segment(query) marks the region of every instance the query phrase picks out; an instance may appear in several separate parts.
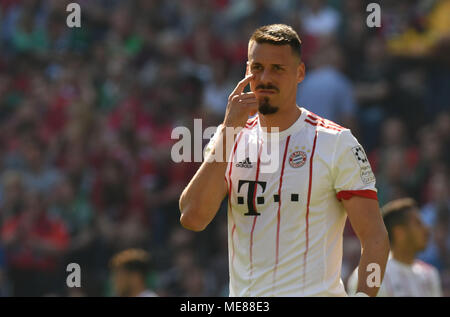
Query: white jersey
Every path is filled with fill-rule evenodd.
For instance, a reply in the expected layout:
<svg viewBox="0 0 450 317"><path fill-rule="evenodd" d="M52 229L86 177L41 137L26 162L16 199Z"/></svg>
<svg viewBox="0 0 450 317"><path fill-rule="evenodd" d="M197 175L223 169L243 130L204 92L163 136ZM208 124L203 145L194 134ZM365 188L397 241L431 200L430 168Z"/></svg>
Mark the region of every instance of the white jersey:
<svg viewBox="0 0 450 317"><path fill-rule="evenodd" d="M248 121L246 126L237 137L225 177L228 188L228 242L229 248L230 296L347 296L340 276L341 272L343 231L347 215L340 201L355 195L376 199L375 179L364 151L349 130L301 108L302 113L297 121L289 128L277 134L275 152L279 158L279 164L274 172L264 173L261 155L269 151L274 133L263 133L258 116ZM238 153L247 153L251 146L258 148L256 160L245 157L237 160Z"/></svg>
<svg viewBox="0 0 450 317"><path fill-rule="evenodd" d="M385 274L377 296L382 297L438 297L442 296L439 274L436 268L420 260L415 260L411 266L400 262L391 257L390 257L387 264ZM348 294L355 294L358 282L358 272L356 268L350 277L347 284Z"/></svg>
<svg viewBox="0 0 450 317"><path fill-rule="evenodd" d="M159 297L156 293L150 290L147 289L145 290L138 295L136 296L139 297Z"/></svg>

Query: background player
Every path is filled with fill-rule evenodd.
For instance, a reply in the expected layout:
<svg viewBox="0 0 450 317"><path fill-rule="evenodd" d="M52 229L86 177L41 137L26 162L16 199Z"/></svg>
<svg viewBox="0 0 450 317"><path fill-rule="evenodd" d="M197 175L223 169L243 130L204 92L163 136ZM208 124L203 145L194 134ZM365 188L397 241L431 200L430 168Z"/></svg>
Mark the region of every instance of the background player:
<svg viewBox="0 0 450 317"><path fill-rule="evenodd" d="M150 255L146 251L138 249L129 249L116 254L111 261L111 267L113 275L113 281L115 293L119 296L124 297L154 297L158 295L146 287L146 279L150 266Z"/></svg>
<svg viewBox="0 0 450 317"><path fill-rule="evenodd" d="M383 217L389 236L391 247L391 254L388 261L384 278L378 296L387 297L420 297L424 296L429 297L437 297L442 296L439 274L436 268L420 260L416 259L416 255L425 249L429 236L429 231L422 221L418 209L416 202L410 198L405 198L392 201L383 207ZM355 292L357 283L357 268L348 280L348 292L351 294Z"/></svg>

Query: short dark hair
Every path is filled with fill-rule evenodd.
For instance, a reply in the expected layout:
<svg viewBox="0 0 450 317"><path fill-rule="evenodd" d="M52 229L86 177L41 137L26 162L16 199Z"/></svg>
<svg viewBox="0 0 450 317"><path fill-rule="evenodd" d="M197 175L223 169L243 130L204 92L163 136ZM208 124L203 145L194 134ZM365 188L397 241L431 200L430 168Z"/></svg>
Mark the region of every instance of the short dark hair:
<svg viewBox="0 0 450 317"><path fill-rule="evenodd" d="M128 249L118 253L112 258L110 262L110 266L112 270L124 270L128 272L137 272L144 276L147 274L150 268L150 255L147 251L140 249Z"/></svg>
<svg viewBox="0 0 450 317"><path fill-rule="evenodd" d="M417 208L417 204L415 200L411 198L402 198L400 199L394 200L388 203L382 207L383 220L385 224L388 233L389 239L391 244L394 243L393 229L397 226L402 225L406 225L408 221L408 216L409 212Z"/></svg>
<svg viewBox="0 0 450 317"><path fill-rule="evenodd" d="M251 37L249 42L254 41L260 44L266 43L274 45L289 45L292 49L293 53L299 57L301 57L301 42L300 38L295 30L290 26L283 24L274 24L262 26L255 30Z"/></svg>

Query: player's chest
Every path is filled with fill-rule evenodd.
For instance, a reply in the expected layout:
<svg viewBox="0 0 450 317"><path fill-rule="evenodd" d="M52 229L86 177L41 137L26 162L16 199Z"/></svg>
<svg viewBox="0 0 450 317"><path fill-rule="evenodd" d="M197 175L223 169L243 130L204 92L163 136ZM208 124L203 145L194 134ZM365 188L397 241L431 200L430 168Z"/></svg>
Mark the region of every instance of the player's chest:
<svg viewBox="0 0 450 317"><path fill-rule="evenodd" d="M396 296L414 297L419 296L429 296L432 292L432 287L431 280L427 278L427 276L415 273L411 271L398 270L395 274L391 274L391 280L393 291Z"/></svg>
<svg viewBox="0 0 450 317"><path fill-rule="evenodd" d="M289 138L278 143L262 144L256 144L255 140L248 140L238 145L233 161L229 165L226 177L233 206L246 214L254 215L259 210L281 203L287 207L302 208L306 203L308 197L312 192L316 196L320 196L321 191L329 187L327 183L328 176L326 175L328 171L322 164L313 143L309 139Z"/></svg>

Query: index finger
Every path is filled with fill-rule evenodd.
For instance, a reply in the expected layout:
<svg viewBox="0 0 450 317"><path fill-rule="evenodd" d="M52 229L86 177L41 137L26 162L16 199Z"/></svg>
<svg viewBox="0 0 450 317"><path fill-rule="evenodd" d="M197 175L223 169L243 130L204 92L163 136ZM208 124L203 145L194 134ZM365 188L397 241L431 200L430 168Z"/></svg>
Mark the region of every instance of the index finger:
<svg viewBox="0 0 450 317"><path fill-rule="evenodd" d="M250 74L240 81L234 90L233 89L232 95L241 94L244 90L244 89L250 82L254 77L254 74Z"/></svg>

